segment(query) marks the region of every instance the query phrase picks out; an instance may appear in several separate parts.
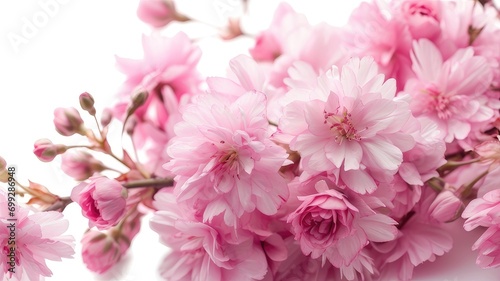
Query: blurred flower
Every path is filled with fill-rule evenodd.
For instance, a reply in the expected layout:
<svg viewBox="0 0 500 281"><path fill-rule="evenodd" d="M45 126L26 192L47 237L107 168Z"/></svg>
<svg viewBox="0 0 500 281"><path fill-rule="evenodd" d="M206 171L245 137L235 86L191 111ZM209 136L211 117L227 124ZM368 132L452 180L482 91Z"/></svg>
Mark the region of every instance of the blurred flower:
<svg viewBox="0 0 500 281"><path fill-rule="evenodd" d="M81 241L82 247L82 258L88 269L97 273L104 273L119 261L122 256L120 246L110 235L94 230L88 230L84 235Z"/></svg>
<svg viewBox="0 0 500 281"><path fill-rule="evenodd" d="M79 204L82 209L82 214L89 219L89 223L90 227L95 226L100 230L109 228L117 224L125 213L127 191L118 181L110 179L104 176L95 175L90 178L88 183L83 182L73 188L71 195L71 199L75 202Z"/></svg>
<svg viewBox="0 0 500 281"><path fill-rule="evenodd" d="M73 107L68 108L56 108L54 111L54 121L55 127L57 132L64 136L70 136L76 133L85 134L83 130L83 121L78 111Z"/></svg>
<svg viewBox="0 0 500 281"><path fill-rule="evenodd" d="M464 223L464 228L467 232L480 226L487 227L496 225L500 225L500 189L496 189L487 193L481 198L477 198L471 201L467 206L461 216L467 220Z"/></svg>
<svg viewBox="0 0 500 281"><path fill-rule="evenodd" d="M137 11L137 15L139 19L148 24L154 27L162 27L166 25L172 21L186 21L190 19L180 14L176 11L175 4L173 0L141 0L138 7Z"/></svg>
<svg viewBox="0 0 500 281"><path fill-rule="evenodd" d="M476 262L480 267L485 269L489 268L500 267L500 226L498 223L497 225L489 227L479 238L472 247L472 250L479 250L479 253Z"/></svg>
<svg viewBox="0 0 500 281"><path fill-rule="evenodd" d="M98 160L92 155L86 152L82 151L70 151L62 155L62 170L68 175L72 177L76 180L81 181L85 180L91 176L96 172L102 172L106 167L102 162Z"/></svg>

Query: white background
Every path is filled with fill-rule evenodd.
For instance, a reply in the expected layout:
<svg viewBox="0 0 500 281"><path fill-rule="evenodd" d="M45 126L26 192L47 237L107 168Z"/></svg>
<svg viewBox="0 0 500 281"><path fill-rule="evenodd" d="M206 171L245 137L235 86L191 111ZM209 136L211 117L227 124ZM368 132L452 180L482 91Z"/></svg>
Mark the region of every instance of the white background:
<svg viewBox="0 0 500 281"><path fill-rule="evenodd" d="M53 110L58 107L78 106L78 95L86 90L95 96L98 111L111 103L124 77L116 71L114 55L137 58L141 56L141 34L150 32L149 28L138 20L135 13L138 0L61 0L52 14L44 18L41 4L51 0L1 0L0 5L0 154L10 164L17 165L19 181L26 183L27 179L44 184L53 192L62 196L68 196L75 183L61 172L59 158L49 164L38 161L32 152L34 141L40 138L48 138L57 143L73 144L81 141L78 137L65 138L58 135L52 127ZM55 275L47 280L158 280L157 268L167 249L158 243L158 236L148 228L148 223L146 219L140 234L136 237L130 253L124 257L118 267L103 276L97 276L89 272L81 262L78 242L74 260L48 263ZM454 248L451 253L433 263L426 264L416 270L415 280L500 280L500 270L479 270L474 264L476 254L468 250L481 232L475 232L457 237ZM251 44L249 38L226 44L212 39L200 39L204 55L200 63L200 70L205 76L224 75L228 60L235 55L245 52ZM311 23L317 23L323 20L338 26L346 22L349 11L361 1L330 1L326 0L303 1L288 1L299 11L308 15ZM222 23L223 15L214 8L216 1L232 5L233 0L182 0L178 7L189 10L190 15L216 25ZM253 0L254 5L248 23L257 28L264 28L269 24L277 1ZM79 241L86 225L78 207L72 204L64 213L71 223L69 231ZM26 26L26 21L39 23L36 30L32 30L25 42L17 46L8 39L14 36L23 36L22 31ZM196 36L216 31L195 26L183 26ZM449 227L458 231L461 226L456 224ZM175 29L163 31L172 35ZM436 274L436 269L442 269L441 274Z"/></svg>

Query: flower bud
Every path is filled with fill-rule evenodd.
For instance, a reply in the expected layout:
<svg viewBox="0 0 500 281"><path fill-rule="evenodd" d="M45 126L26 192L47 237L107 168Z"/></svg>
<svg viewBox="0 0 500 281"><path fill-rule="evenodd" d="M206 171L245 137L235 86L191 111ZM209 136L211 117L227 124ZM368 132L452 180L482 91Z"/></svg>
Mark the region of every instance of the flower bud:
<svg viewBox="0 0 500 281"><path fill-rule="evenodd" d="M138 7L137 11L137 15L139 19L148 24L154 27L162 27L173 21L187 21L190 19L185 16L178 13L172 0L141 0Z"/></svg>
<svg viewBox="0 0 500 281"><path fill-rule="evenodd" d="M80 95L79 100L80 104L82 109L89 112L89 114L93 116L96 114L96 110L94 106L94 98L89 93L85 92Z"/></svg>
<svg viewBox="0 0 500 281"><path fill-rule="evenodd" d="M141 106L146 102L149 96L148 92L144 91L142 91L133 95L131 99L131 104L128 106L127 111L127 116L129 116L132 114Z"/></svg>
<svg viewBox="0 0 500 281"><path fill-rule="evenodd" d="M125 127L124 129L127 134L129 135L133 135L133 133L137 124L137 120L134 116L130 117L126 124L124 125Z"/></svg>
<svg viewBox="0 0 500 281"><path fill-rule="evenodd" d="M77 133L84 135L83 126L83 121L78 111L75 108L72 107L68 108L56 108L54 112L54 122L56 129L58 133L64 136L70 136Z"/></svg>
<svg viewBox="0 0 500 281"><path fill-rule="evenodd" d="M41 139L37 141L36 141L34 145L34 149L33 152L37 157L40 161L46 162L50 162L51 161L58 155L64 153L67 149L67 147L63 145L59 144L53 144L50 140L46 139Z"/></svg>
<svg viewBox="0 0 500 281"><path fill-rule="evenodd" d="M73 152L69 152L62 155L62 170L67 174L72 177L76 180L81 181L85 180L92 176L96 172L101 172L106 168L104 164L100 161L94 158L94 156L89 153L82 151L75 151Z"/></svg>
<svg viewBox="0 0 500 281"><path fill-rule="evenodd" d="M81 241L82 249L82 258L88 269L97 273L103 273L107 271L121 259L121 250L118 243L108 234L93 230L88 230L83 236Z"/></svg>
<svg viewBox="0 0 500 281"><path fill-rule="evenodd" d="M101 125L104 127L108 126L110 123L113 117L113 112L108 108L107 108L103 110L101 118Z"/></svg>
<svg viewBox="0 0 500 281"><path fill-rule="evenodd" d="M456 220L460 215L464 208L464 203L452 192L448 190L443 190L445 191L440 192L431 204L429 210L430 216L440 222L450 222Z"/></svg>

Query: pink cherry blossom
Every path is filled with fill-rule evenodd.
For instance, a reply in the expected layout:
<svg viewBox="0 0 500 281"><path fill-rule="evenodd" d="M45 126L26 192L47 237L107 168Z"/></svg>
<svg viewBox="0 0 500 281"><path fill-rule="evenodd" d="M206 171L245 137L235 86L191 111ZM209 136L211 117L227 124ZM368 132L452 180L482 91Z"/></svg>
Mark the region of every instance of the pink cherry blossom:
<svg viewBox="0 0 500 281"><path fill-rule="evenodd" d="M441 18L441 2L429 0L400 0L391 2L392 7L395 11L393 13L397 20L401 20L407 25L413 39L427 38L431 40L437 38L441 33L441 28L440 24Z"/></svg>
<svg viewBox="0 0 500 281"><path fill-rule="evenodd" d="M482 122L490 119L494 116L493 110L486 105L486 101L482 96L491 84L492 76L486 60L482 57L476 56L471 48L458 50L449 60L444 62L441 54L434 44L424 38L413 43L412 66L417 78L409 80L405 87L405 92L412 96L411 107L413 113L417 116L424 116L434 121L443 135L445 141L450 142L456 139L460 140L466 138L471 131L471 123Z"/></svg>
<svg viewBox="0 0 500 281"><path fill-rule="evenodd" d="M354 58L342 67L340 75L336 67L318 78L317 87L308 86L303 89L293 89L287 94L291 102L284 107L284 114L279 123L279 131L283 135L282 139L290 139L290 149L297 151L301 156L301 164L306 176L318 174L325 171L332 174L349 188L361 194L373 192L377 187L377 181L388 181L397 171L403 161L403 152L410 150L416 142L409 132L403 132L403 127L419 128L411 124L417 121L413 118L407 99L395 96L395 86L393 78L385 81L384 75L378 73L377 67L372 58L366 57L362 59Z"/></svg>
<svg viewBox="0 0 500 281"><path fill-rule="evenodd" d="M244 214L257 210L267 215L273 215L288 196L288 190L284 180L278 172L281 167L287 160L287 155L284 149L271 141L267 130L268 124L265 113L266 100L264 94L257 92L247 92L233 102L213 95L198 95L192 103L183 109L183 121L178 123L175 129L177 136L172 139L167 151L172 160L163 167L175 175L176 184L175 188L179 202L187 202L195 208L203 213L204 221L209 221L215 216L224 213L224 220L227 225L234 225L238 218Z"/></svg>
<svg viewBox="0 0 500 281"><path fill-rule="evenodd" d="M440 192L431 204L429 208L429 212L431 217L436 220L440 222L449 222L457 219L460 215L464 208L464 204L460 198L456 194L449 190L444 190Z"/></svg>
<svg viewBox="0 0 500 281"><path fill-rule="evenodd" d="M71 195L71 199L75 202L79 204L82 209L82 214L89 219L89 226L95 226L100 230L109 228L112 226L117 224L124 214L126 205L127 191L118 181L97 174L89 178L89 182L83 182L73 188Z"/></svg>
<svg viewBox="0 0 500 281"><path fill-rule="evenodd" d="M411 64L409 54L412 38L411 34L406 23L400 20L393 20L393 11L381 1L370 2L364 2L352 12L348 24L345 29L345 33L343 39L351 56L372 56L382 71L389 78L396 78L397 88L399 90L403 89L405 81L414 75L411 72ZM401 10L401 16L405 16ZM411 14L411 10L407 12Z"/></svg>
<svg viewBox="0 0 500 281"><path fill-rule="evenodd" d="M160 234L161 241L173 250L165 259L162 264L160 270L163 277L169 280L258 280L262 279L267 271L267 262L261 245L249 234L242 231L237 235L237 239L233 239L209 225L204 223L192 220L188 214L182 212L176 205L174 195L168 191L156 193L154 205L158 209L151 221L151 228Z"/></svg>
<svg viewBox="0 0 500 281"><path fill-rule="evenodd" d="M384 242L392 240L396 237L397 230L395 226L396 222L387 216L373 211L362 199L355 196L347 196L334 189L330 189L326 181L320 180L314 184L319 193L306 196L299 196L302 203L296 210L289 215L288 220L292 225L296 240L298 240L302 251L305 255L309 255L314 259L321 257L328 259L331 264L338 268L350 267L363 248L368 245L370 241L377 242Z"/></svg>
<svg viewBox="0 0 500 281"><path fill-rule="evenodd" d="M500 224L500 189L496 189L487 193L481 198L475 199L469 203L462 214L462 217L466 219L464 226L464 230L469 231L479 226L488 227Z"/></svg>
<svg viewBox="0 0 500 281"><path fill-rule="evenodd" d="M74 238L69 235L63 235L68 228L68 222L61 213L53 211L33 213L28 209L18 205L16 208L15 239L15 244L8 242L11 236L9 226L13 223L5 218L9 218L7 200L7 194L0 190L0 216L2 219L2 224L0 230L0 242L3 246L2 250L0 270L2 276L10 280L31 280L35 281L42 280L46 277L52 276L52 271L47 267L46 260L60 261L64 258L72 258L74 251ZM15 254L15 259L13 260L8 256L11 252ZM8 270L12 267L16 268L14 273Z"/></svg>

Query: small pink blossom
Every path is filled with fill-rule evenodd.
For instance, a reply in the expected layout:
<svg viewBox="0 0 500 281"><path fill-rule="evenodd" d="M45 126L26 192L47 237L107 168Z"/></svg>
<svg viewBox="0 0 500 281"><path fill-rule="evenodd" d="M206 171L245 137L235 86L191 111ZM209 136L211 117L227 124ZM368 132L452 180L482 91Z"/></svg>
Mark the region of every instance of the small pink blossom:
<svg viewBox="0 0 500 281"><path fill-rule="evenodd" d="M441 4L439 1L427 0L401 0L397 1L392 1L393 9L395 9L394 13L396 18L405 22L408 27L413 39L427 38L432 40L441 35L441 29L440 25L441 17Z"/></svg>
<svg viewBox="0 0 500 281"><path fill-rule="evenodd" d="M62 155L62 165L61 167L64 172L78 181L82 181L87 179L91 176L96 172L102 172L105 168L104 164L89 153L82 151L72 151Z"/></svg>
<svg viewBox="0 0 500 281"><path fill-rule="evenodd" d="M117 224L124 214L126 205L127 191L118 181L110 179L104 176L95 175L90 178L88 183L83 182L73 188L71 195L71 199L75 202L79 204L82 209L82 214L89 219L89 226L95 226L100 230L109 228L112 226Z"/></svg>
<svg viewBox="0 0 500 281"><path fill-rule="evenodd" d="M195 98L194 102L183 109L183 121L178 123L175 128L177 136L172 139L167 151L172 160L163 167L175 175L176 184L175 189L179 202L186 202L203 213L204 221L209 221L214 217L223 213L226 225L234 225L239 217L246 213L258 211L268 215L276 214L279 207L288 197L288 190L284 180L278 172L287 159L286 150L269 140L268 123L265 113L266 98L262 93L249 91L233 101L220 96L210 95L200 95Z"/></svg>
<svg viewBox="0 0 500 281"><path fill-rule="evenodd" d="M319 193L307 196L298 197L302 202L298 209L290 214L287 221L292 224L295 239L298 240L303 253L314 259L321 257L328 259L337 268L348 267L358 256L363 248L368 245L370 241L377 242L384 242L392 240L396 237L397 230L395 226L396 222L389 217L375 212L363 200L355 199L352 204L347 196L333 189L329 189L326 182L322 180L314 184Z"/></svg>
<svg viewBox="0 0 500 281"><path fill-rule="evenodd" d="M64 136L70 136L76 133L84 134L83 131L83 121L79 113L76 108L72 107L68 108L56 108L54 111L54 122L56 130L58 133Z"/></svg>
<svg viewBox="0 0 500 281"><path fill-rule="evenodd" d="M59 144L53 144L50 140L46 139L39 139L41 140L37 140L34 144L34 148L33 152L37 157L40 161L46 162L50 162L51 161L58 155L64 153L67 149L67 147L63 145Z"/></svg>
<svg viewBox="0 0 500 281"><path fill-rule="evenodd" d="M45 212L33 213L28 209L18 205L16 209L15 244L9 243L12 229L8 229L12 222L5 219L9 217L7 201L7 194L0 190L0 216L2 219L0 230L0 242L3 246L0 259L1 265L0 264L1 275L10 280L30 280L35 281L44 280L44 277L52 276L52 271L47 267L46 260L60 261L64 258L72 258L74 251L74 237L67 235L63 235L68 228L68 222L61 213L53 211ZM16 255L14 261L8 256L11 252ZM9 271L10 267L15 267L15 274Z"/></svg>

